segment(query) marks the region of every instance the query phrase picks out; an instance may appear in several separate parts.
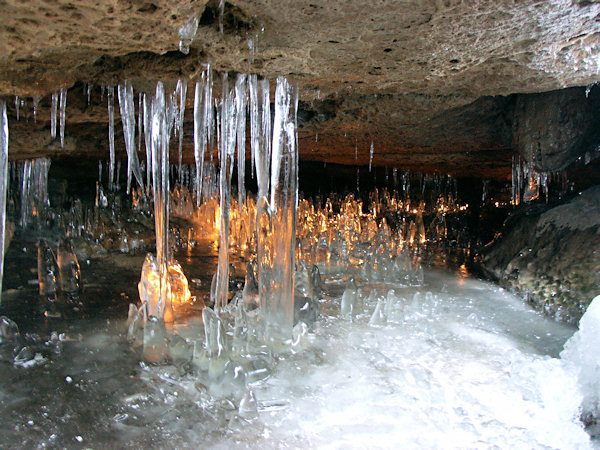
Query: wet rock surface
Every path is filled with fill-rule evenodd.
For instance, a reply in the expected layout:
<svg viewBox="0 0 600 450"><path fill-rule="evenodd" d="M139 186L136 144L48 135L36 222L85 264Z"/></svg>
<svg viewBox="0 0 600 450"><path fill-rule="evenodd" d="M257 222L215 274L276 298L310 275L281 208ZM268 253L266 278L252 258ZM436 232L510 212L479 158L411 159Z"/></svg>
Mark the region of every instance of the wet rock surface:
<svg viewBox="0 0 600 450"><path fill-rule="evenodd" d="M557 319L576 324L594 296L597 295L600 284L600 185L585 191L565 204L557 206L536 205L516 210L506 221L504 235L492 243L483 253L483 261L488 273L503 283L527 296L531 303Z"/></svg>

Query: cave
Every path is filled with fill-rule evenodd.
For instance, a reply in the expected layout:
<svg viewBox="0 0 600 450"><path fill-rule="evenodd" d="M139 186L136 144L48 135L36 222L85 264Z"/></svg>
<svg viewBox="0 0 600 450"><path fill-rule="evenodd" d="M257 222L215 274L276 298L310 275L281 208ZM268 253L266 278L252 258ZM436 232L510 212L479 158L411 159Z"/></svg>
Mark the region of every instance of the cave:
<svg viewBox="0 0 600 450"><path fill-rule="evenodd" d="M65 0L30 2L0 0L0 351L0 399L4 446L34 448L322 448L599 448L600 435L600 2L593 0L411 1Z"/></svg>

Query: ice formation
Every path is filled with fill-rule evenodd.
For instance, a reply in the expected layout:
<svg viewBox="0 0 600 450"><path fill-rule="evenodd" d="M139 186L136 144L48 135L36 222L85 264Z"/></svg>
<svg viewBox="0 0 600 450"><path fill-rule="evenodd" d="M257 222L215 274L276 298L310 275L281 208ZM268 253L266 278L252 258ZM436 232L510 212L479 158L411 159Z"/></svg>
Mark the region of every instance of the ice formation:
<svg viewBox="0 0 600 450"><path fill-rule="evenodd" d="M127 169L127 193L130 193L131 187L131 181L132 173L135 177L142 190L144 186L139 162L136 150L135 141L135 113L133 89L130 81L126 81L118 86L118 95L120 107L121 119L123 126L124 138L128 160ZM114 135L113 137L113 148L114 146Z"/></svg>
<svg viewBox="0 0 600 450"><path fill-rule="evenodd" d="M583 398L582 407L584 418L589 421L596 420L600 417L600 304L600 295L593 299L579 323L579 329L567 342L561 355L563 361L575 370L578 384Z"/></svg>
<svg viewBox="0 0 600 450"><path fill-rule="evenodd" d="M57 121L58 99L58 92L54 92L52 93L51 102L51 136L53 139L56 138L56 127Z"/></svg>
<svg viewBox="0 0 600 450"><path fill-rule="evenodd" d="M115 154L114 131L114 86L109 85L107 89L108 124L109 153L109 166L108 187L110 191L114 190L116 189L115 182Z"/></svg>
<svg viewBox="0 0 600 450"><path fill-rule="evenodd" d="M180 39L179 44L179 49L181 53L185 54L189 54L190 46L194 39L198 28L198 20L196 17L192 17L183 25L179 29L179 35Z"/></svg>
<svg viewBox="0 0 600 450"><path fill-rule="evenodd" d="M65 128L66 114L67 96L67 92L66 88L60 88L60 97L59 116L60 138L61 149L64 147L64 136Z"/></svg>
<svg viewBox="0 0 600 450"><path fill-rule="evenodd" d="M6 105L4 101L0 100L0 300L1 302L2 282L4 266L5 241L6 221L6 204L8 181L8 144L9 140L8 121L6 111Z"/></svg>

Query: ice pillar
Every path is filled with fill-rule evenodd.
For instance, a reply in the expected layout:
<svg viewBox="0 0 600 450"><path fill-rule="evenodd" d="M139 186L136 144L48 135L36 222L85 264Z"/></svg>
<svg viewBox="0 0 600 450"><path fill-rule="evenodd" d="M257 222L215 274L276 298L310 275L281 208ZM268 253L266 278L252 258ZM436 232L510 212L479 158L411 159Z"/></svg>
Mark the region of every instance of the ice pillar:
<svg viewBox="0 0 600 450"><path fill-rule="evenodd" d="M272 264L270 280L271 287L267 294L264 309L266 324L266 338L272 342L285 343L291 339L292 335L294 308L294 287L296 219L298 196L298 159L296 125L297 99L297 90L291 86L286 78L278 77L276 86L271 162L270 201L272 228Z"/></svg>

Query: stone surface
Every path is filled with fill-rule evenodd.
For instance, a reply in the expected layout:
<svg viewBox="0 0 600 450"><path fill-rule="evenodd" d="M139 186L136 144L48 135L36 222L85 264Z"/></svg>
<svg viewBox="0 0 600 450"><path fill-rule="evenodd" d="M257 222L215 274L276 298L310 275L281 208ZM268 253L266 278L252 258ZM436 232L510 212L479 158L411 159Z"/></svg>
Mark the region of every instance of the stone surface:
<svg viewBox="0 0 600 450"><path fill-rule="evenodd" d="M600 185L585 191L565 204L551 208L545 205L528 207L515 211L507 221L503 235L483 251L483 262L488 273L505 284L527 295L533 304L556 318L576 324L590 302L600 291Z"/></svg>
<svg viewBox="0 0 600 450"><path fill-rule="evenodd" d="M512 125L515 147L527 161L531 162L535 170L545 172L561 170L585 154L600 151L600 89L595 88L587 90L572 88L547 93L517 96Z"/></svg>
<svg viewBox="0 0 600 450"><path fill-rule="evenodd" d="M70 87L67 111L67 153L106 154L104 107L97 98L90 109L81 103L75 107L73 91L84 87L76 82L111 83L129 78L137 90L151 91L158 78L172 84L179 78L196 81L204 63L210 62L218 71L252 72L271 79L284 74L299 84L305 122L300 132L302 159L367 165L371 140L375 147L373 164L501 178L509 178L513 143L506 108L509 94L541 92L598 82L600 46L600 2L585 0L514 1L458 0L361 1L233 0L224 2L221 17L218 0L185 2L174 0L47 0L34 4L30 1L2 0L0 23L0 95L25 97L31 108L31 97L42 94L47 116L48 95L60 87ZM11 158L21 158L40 153L55 154L60 150L46 135L48 123L43 119L32 131L24 126L24 137L11 130ZM178 52L179 28L195 16L200 23L188 55ZM11 109L11 128L16 113Z"/></svg>

